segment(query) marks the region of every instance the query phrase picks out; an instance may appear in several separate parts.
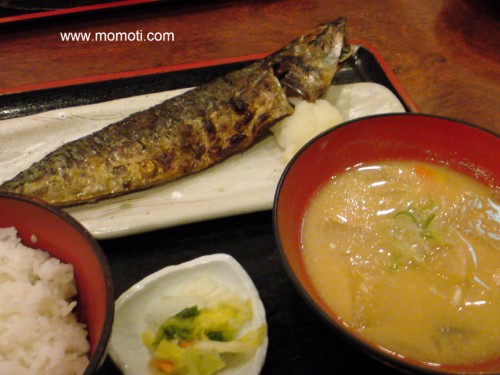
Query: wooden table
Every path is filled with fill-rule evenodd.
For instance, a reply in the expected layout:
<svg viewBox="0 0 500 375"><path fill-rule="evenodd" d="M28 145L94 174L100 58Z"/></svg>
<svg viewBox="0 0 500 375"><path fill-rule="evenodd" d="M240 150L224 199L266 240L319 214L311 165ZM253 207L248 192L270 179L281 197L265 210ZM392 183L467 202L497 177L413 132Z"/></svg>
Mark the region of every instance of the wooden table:
<svg viewBox="0 0 500 375"><path fill-rule="evenodd" d="M421 112L447 116L473 123L500 132L500 34L498 5L494 1L454 0L419 1L403 0L370 1L360 2L348 0L242 1L213 1L167 2L50 19L0 25L0 94L50 85L69 79L73 82L102 79L105 75L191 63L201 60L214 60L268 52L276 50L298 35L320 23L331 21L342 14L348 17L350 40L368 42L377 49L398 77ZM60 32L120 32L135 33L141 30L144 35L148 32L173 32L175 42L62 42Z"/></svg>
<svg viewBox="0 0 500 375"><path fill-rule="evenodd" d="M349 39L374 46L397 76L420 112L457 118L500 133L500 37L497 6L494 1L456 0L413 1L407 0L361 1L345 0L214 1L166 2L22 22L0 23L0 95L77 83L98 81L163 70L175 65L189 66L199 61L214 61L274 51L302 33L321 23L332 21L343 14L349 19ZM305 303L291 284L280 262L273 236L271 214L267 211L172 228L100 242L110 262L117 296L145 276L168 264L177 264L198 256L218 252L229 252L244 266L260 290L270 325L270 344L263 374L281 374L330 373L343 374L380 372L388 374L395 372L375 361L328 330ZM136 33L142 30L143 35L149 32L174 33L176 40L168 42L62 42L60 34L67 32L115 32ZM108 358L99 375L119 375L119 371Z"/></svg>

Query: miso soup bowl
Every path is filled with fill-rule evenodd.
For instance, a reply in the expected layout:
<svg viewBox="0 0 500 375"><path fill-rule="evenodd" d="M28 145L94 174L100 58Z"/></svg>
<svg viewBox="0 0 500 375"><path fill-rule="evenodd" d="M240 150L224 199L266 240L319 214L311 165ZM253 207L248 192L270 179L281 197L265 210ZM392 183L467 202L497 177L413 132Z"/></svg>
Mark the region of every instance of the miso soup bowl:
<svg viewBox="0 0 500 375"><path fill-rule="evenodd" d="M107 347L111 332L114 314L114 300L112 279L110 270L107 260L98 243L82 225L63 211L45 203L25 197L8 193L0 193L0 228L15 227L17 231L17 235L25 246L45 251L62 262L72 264L77 287L76 306L76 313L79 322L86 324L88 333L88 339L90 346L89 363L83 375L96 374L106 357Z"/></svg>
<svg viewBox="0 0 500 375"><path fill-rule="evenodd" d="M305 300L329 326L370 355L389 365L404 371L443 374L500 374L500 358L483 363L466 365L430 365L389 352L371 343L342 323L336 313L329 309L311 283L302 259L301 233L304 215L311 199L330 178L357 164L389 160L416 160L442 164L496 188L500 187L500 139L498 135L473 125L435 116L415 114L393 114L367 117L342 124L319 135L302 148L285 169L276 192L273 209L274 231L283 264L293 283Z"/></svg>

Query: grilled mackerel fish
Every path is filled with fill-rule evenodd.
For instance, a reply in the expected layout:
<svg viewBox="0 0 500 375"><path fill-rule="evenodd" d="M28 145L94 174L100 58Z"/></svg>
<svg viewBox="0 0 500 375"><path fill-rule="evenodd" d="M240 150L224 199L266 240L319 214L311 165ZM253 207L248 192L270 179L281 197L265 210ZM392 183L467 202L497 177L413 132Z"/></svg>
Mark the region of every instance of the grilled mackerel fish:
<svg viewBox="0 0 500 375"><path fill-rule="evenodd" d="M37 198L62 207L92 202L165 183L205 169L251 147L271 126L284 117L292 114L294 110L288 97L300 97L313 102L325 92L338 69L340 57L349 50L346 41L346 18L340 18L334 22L321 26L298 38L277 52L244 68L145 110L131 115L96 132L62 146L0 186L0 191L12 192Z"/></svg>

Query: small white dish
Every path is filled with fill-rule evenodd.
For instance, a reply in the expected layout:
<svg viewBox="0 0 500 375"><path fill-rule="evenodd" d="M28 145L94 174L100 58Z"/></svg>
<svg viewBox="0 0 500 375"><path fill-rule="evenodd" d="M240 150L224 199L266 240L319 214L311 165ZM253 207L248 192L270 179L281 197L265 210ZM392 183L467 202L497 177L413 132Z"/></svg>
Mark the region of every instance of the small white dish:
<svg viewBox="0 0 500 375"><path fill-rule="evenodd" d="M109 348L109 353L115 363L124 375L151 374L148 363L151 358L147 348L142 343L141 334L148 326L147 318L149 314L157 305L160 300L165 297L179 297L182 301L186 300L183 291L192 284L195 278L207 276L215 282L227 288L241 298L252 300L253 319L245 329L254 329L266 323L265 309L253 282L241 265L232 256L225 254L216 254L202 257L174 266L169 266L145 278L130 288L117 299L115 305L115 318ZM219 372L218 375L255 375L259 374L264 363L268 344L267 336L253 356L235 366L229 367Z"/></svg>

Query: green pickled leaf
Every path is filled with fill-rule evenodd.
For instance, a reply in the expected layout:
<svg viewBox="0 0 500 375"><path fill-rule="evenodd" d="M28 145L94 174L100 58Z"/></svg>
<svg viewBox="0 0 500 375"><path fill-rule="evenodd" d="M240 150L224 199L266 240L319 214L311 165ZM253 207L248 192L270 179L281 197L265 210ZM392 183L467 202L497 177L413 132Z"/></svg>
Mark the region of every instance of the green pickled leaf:
<svg viewBox="0 0 500 375"><path fill-rule="evenodd" d="M190 307L189 307L182 310L174 316L177 318L182 319L187 319L192 318L200 314L200 310L199 310L197 305L194 306Z"/></svg>

